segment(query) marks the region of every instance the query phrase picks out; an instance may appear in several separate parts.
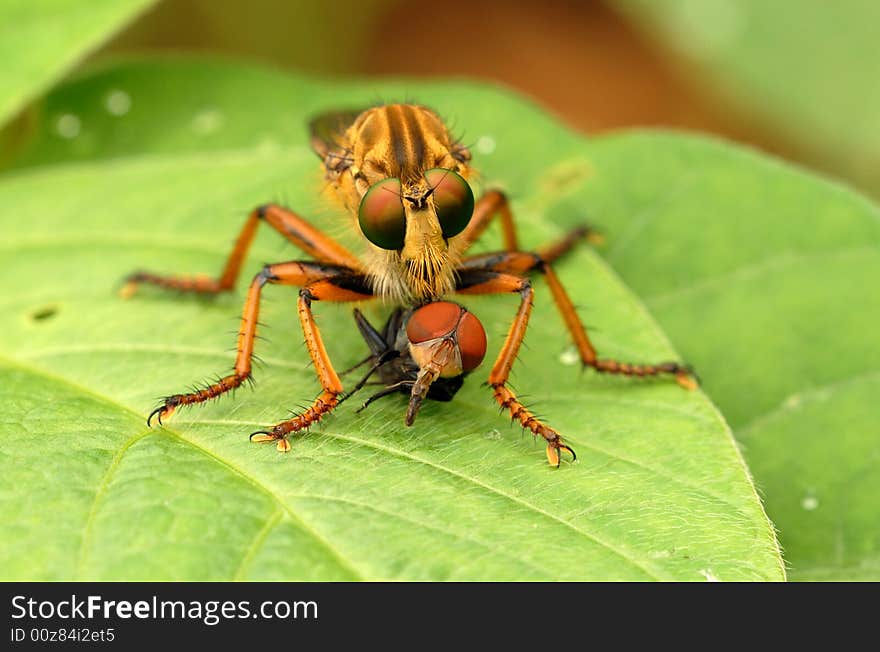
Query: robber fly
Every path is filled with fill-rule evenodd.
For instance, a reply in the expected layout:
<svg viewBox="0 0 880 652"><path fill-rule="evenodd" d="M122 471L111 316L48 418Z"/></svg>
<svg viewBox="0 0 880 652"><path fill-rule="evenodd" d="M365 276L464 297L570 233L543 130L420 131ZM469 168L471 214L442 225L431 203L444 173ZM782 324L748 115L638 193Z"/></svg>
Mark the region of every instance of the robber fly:
<svg viewBox="0 0 880 652"><path fill-rule="evenodd" d="M136 272L128 276L122 295L129 296L143 283L205 295L232 290L259 224L263 221L311 258L265 265L251 281L244 305L233 372L198 390L167 396L147 419L167 420L178 407L204 402L233 390L250 380L262 290L267 284L299 286L297 309L306 344L322 390L309 408L259 434L259 441L275 441L280 452L290 450L289 435L309 427L335 409L345 395L343 385L329 358L312 312L314 302L360 302L379 298L403 306L419 307L450 295L511 294L518 296L519 306L487 380L497 403L524 427L546 440L548 461L558 467L561 451L571 452L558 432L533 415L506 384L524 336L533 304L534 290L527 274L537 272L543 276L584 365L604 373L640 376L672 375L684 388L695 386L688 369L677 363L631 364L598 357L568 295L550 265L589 233L585 226L573 230L557 242L533 251L521 251L509 202L501 191L489 190L476 200L468 180L472 177L471 152L452 136L440 117L429 108L408 104L390 104L359 111L326 113L310 121L310 144L321 160L326 179L350 216L352 227L361 237L362 247L357 256L290 209L272 203L252 210L219 277L158 275L151 272ZM500 218L504 245L503 251L467 256L467 251L496 216ZM439 347L412 361L421 369L443 368L448 349Z"/></svg>

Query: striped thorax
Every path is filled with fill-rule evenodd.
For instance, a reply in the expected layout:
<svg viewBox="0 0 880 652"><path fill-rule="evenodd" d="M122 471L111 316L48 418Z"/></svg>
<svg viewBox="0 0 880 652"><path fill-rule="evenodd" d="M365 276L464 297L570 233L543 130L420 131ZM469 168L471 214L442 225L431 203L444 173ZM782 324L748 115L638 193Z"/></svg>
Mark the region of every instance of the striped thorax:
<svg viewBox="0 0 880 652"><path fill-rule="evenodd" d="M454 289L454 269L460 258L456 238L466 226L473 211L473 194L468 185L470 152L453 138L440 118L428 108L406 104L392 104L355 112L324 114L311 123L312 145L322 158L327 176L337 194L354 218L357 227L367 243L365 266L377 295L401 302L418 302L443 296Z"/></svg>

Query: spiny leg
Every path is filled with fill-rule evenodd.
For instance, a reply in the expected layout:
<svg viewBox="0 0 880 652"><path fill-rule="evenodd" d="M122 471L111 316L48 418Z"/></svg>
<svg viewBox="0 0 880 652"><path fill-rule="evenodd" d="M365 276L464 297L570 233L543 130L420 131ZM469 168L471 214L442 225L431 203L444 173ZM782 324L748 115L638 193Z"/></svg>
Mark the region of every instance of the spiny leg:
<svg viewBox="0 0 880 652"><path fill-rule="evenodd" d="M460 236L463 242L461 250L465 251L479 238L497 215L501 221L504 250L510 252L519 251L517 232L509 200L505 194L497 190L489 190L476 203L473 215L467 227ZM600 244L605 241L600 233L586 224L582 224L570 230L563 238L549 246L537 251L547 262L552 262L568 251L579 241L586 240L594 244Z"/></svg>
<svg viewBox="0 0 880 652"><path fill-rule="evenodd" d="M549 264L571 251L578 243L585 241L597 244L602 241L602 236L590 227L586 225L582 225L569 231L561 238L532 252L506 250L465 257L459 265L459 269L486 269L514 273L526 273L538 268L541 262Z"/></svg>
<svg viewBox="0 0 880 652"><path fill-rule="evenodd" d="M578 315L570 298L550 265L539 253L517 252L497 252L469 258L458 267L460 271L466 270L475 274L482 269L502 273L524 274L534 270L541 271L553 296L554 302L577 348L583 365L591 367L602 373L615 374L641 377L663 375L672 375L681 386L687 389L694 389L696 385L692 370L687 366L672 361L653 364L636 364L610 359L600 359ZM544 249L558 254L571 247L571 236Z"/></svg>
<svg viewBox="0 0 880 652"><path fill-rule="evenodd" d="M360 266L358 259L346 249L297 214L283 207L273 204L266 204L255 209L250 213L219 277L215 278L205 275L188 276L182 275L160 275L145 271L134 272L127 277L121 291L122 297L129 297L135 293L139 284L146 283L174 290L206 294L214 294L232 289L238 277L247 252L253 240L261 219L300 249L321 262L357 270Z"/></svg>
<svg viewBox="0 0 880 652"><path fill-rule="evenodd" d="M274 284L303 286L325 278L344 277L351 273L336 267L312 262L293 262L266 265L254 278L250 285L244 306L237 341L237 354L233 373L223 377L201 389L188 393L176 394L166 397L161 405L152 412L147 419L150 426L153 417L157 417L160 424L173 413L178 406L201 403L219 396L240 386L250 378L262 287L268 283Z"/></svg>
<svg viewBox="0 0 880 652"><path fill-rule="evenodd" d="M511 389L506 386L513 363L516 358L525 335L533 303L534 291L528 279L505 273L490 271L474 271L462 273L459 278L458 292L464 294L487 294L518 293L521 298L519 307L494 365L490 373L488 383L496 400L503 408L508 410L513 418L536 435L541 435L547 443L546 453L549 464L558 467L560 463L560 451L567 451L576 460L575 451L564 443L559 433L539 420L532 412L522 404Z"/></svg>
<svg viewBox="0 0 880 652"><path fill-rule="evenodd" d="M500 217L505 250L514 251L519 249L516 230L508 199L504 193L496 190L490 190L483 194L477 201L470 221L460 236L463 243L462 250L469 248L480 236L486 229L496 215Z"/></svg>
<svg viewBox="0 0 880 652"><path fill-rule="evenodd" d="M572 229L559 239L537 249L536 253L547 265L552 263L573 249L578 243L586 241L594 245L599 245L604 243L604 238L600 232L585 224Z"/></svg>
<svg viewBox="0 0 880 652"><path fill-rule="evenodd" d="M374 298L364 276L348 276L346 277L330 277L310 283L300 290L298 301L298 313L306 343L312 362L323 391L306 410L290 419L278 423L270 430L253 432L250 440L257 442L275 441L279 451L286 452L290 450L290 444L286 437L291 433L300 431L319 421L342 401L343 387L341 381L331 362L313 314L311 305L313 301L322 300L336 302L361 301Z"/></svg>
<svg viewBox="0 0 880 652"><path fill-rule="evenodd" d="M622 362L615 359L600 359L570 298L552 268L544 262L539 268L549 287L555 303L577 348L583 365L589 366L602 373L642 377L648 376L667 375L674 376L679 385L688 390L693 390L697 386L691 367L672 361L651 364Z"/></svg>

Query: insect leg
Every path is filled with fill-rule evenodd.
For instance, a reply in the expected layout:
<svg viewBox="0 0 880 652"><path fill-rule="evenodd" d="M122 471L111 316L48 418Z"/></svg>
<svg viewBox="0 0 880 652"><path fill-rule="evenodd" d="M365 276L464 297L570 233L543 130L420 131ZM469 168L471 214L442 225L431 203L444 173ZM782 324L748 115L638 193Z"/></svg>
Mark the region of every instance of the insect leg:
<svg viewBox="0 0 880 652"><path fill-rule="evenodd" d="M569 296L550 265L539 253L516 252L497 252L473 257L465 261L458 267L459 273L479 274L481 269L501 273L524 274L535 269L542 273L550 289L556 306L577 348L583 365L591 367L602 373L616 374L641 377L665 374L673 375L681 386L687 389L694 389L696 385L692 370L688 366L673 362L665 362L654 364L634 364L611 359L600 359L579 317ZM563 240L555 247L557 252L562 248Z"/></svg>
<svg viewBox="0 0 880 652"><path fill-rule="evenodd" d="M674 376L679 385L687 389L696 389L696 383L692 370L688 366L671 361L652 364L636 364L610 359L600 359L569 296L550 265L543 263L539 268L549 287L555 303L577 348L583 365L592 367L601 373L616 374L641 377L665 374Z"/></svg>
<svg viewBox="0 0 880 652"><path fill-rule="evenodd" d="M402 387L412 387L415 381L409 381L405 380L383 388L368 398L356 412L361 412L370 405L374 401L389 395L399 392Z"/></svg>
<svg viewBox="0 0 880 652"><path fill-rule="evenodd" d="M156 417L161 425L163 419L170 417L178 406L200 403L217 397L242 385L251 375L251 365L256 334L262 288L267 284L296 285L302 286L323 278L339 275L338 269L313 262L286 262L266 266L255 276L249 288L243 311L237 342L237 354L233 373L221 378L201 389L188 393L171 395L165 398L162 404L149 415L148 424Z"/></svg>
<svg viewBox="0 0 880 652"><path fill-rule="evenodd" d="M159 275L145 271L137 271L126 277L121 293L125 298L134 295L139 284L146 283L174 290L208 294L214 294L233 289L246 255L256 233L260 221L264 221L293 244L318 261L355 270L361 268L358 259L349 251L295 213L283 207L273 204L266 204L253 210L248 217L220 275L216 278L205 275L186 276L182 275Z"/></svg>
<svg viewBox="0 0 880 652"><path fill-rule="evenodd" d="M566 254L580 242L586 241L592 244L601 244L605 241L600 232L585 224L572 229L558 240L539 248L536 253L546 264L550 264Z"/></svg>
<svg viewBox="0 0 880 652"><path fill-rule="evenodd" d="M481 196L475 205L473 216L465 229L460 236L464 244L462 250L469 248L482 234L496 215L500 216L505 249L509 251L519 250L516 231L508 199L502 192L492 189Z"/></svg>
<svg viewBox="0 0 880 652"><path fill-rule="evenodd" d="M543 437L547 443L546 451L549 464L558 467L560 462L560 451L567 451L576 460L575 451L564 443L559 433L542 422L522 404L511 389L506 386L512 367L524 338L533 304L534 291L529 280L512 274L489 271L475 271L460 274L457 292L464 294L487 294L518 293L521 299L518 310L494 365L490 373L488 383L497 402L510 412L512 418L535 434Z"/></svg>
<svg viewBox="0 0 880 652"><path fill-rule="evenodd" d="M517 234L513 216L507 196L500 191L492 190L485 193L476 203L473 216L462 234L464 244L461 250L466 250L480 237L496 215L501 218L504 250L510 252L519 250ZM567 252L581 240L586 240L598 245L604 241L600 233L587 225L583 224L571 230L559 240L538 250L538 252L546 262L552 262Z"/></svg>
<svg viewBox="0 0 880 652"><path fill-rule="evenodd" d="M542 260L541 256L536 253L515 251L498 251L469 257L462 261L457 268L456 272L472 272L476 273L488 271L523 275L540 267Z"/></svg>
<svg viewBox="0 0 880 652"><path fill-rule="evenodd" d="M269 430L256 432L251 435L251 440L257 442L276 441L278 450L284 452L290 451L290 445L286 438L290 433L300 431L319 421L339 404L343 390L342 383L330 360L312 312L312 302L320 300L335 302L359 301L373 299L373 294L363 276L337 276L311 282L300 290L298 301L298 312L306 344L319 381L322 387L322 392L306 410L292 418L279 423Z"/></svg>

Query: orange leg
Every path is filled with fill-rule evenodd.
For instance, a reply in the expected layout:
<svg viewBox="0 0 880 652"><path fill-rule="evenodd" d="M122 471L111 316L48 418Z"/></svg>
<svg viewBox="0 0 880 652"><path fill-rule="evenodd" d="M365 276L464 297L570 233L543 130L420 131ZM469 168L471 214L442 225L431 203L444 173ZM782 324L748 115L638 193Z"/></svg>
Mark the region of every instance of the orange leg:
<svg viewBox="0 0 880 652"><path fill-rule="evenodd" d="M267 284L306 286L301 293L299 313L310 354L325 392L342 388L328 359L310 311L310 300L305 291L309 288L326 287L326 299L341 301L370 299L372 295L363 278L345 269L313 262L293 262L266 265L254 278L249 288L237 341L237 355L233 372L201 389L188 393L168 396L148 417L148 426L154 416L158 418L160 424L173 413L178 406L202 403L239 387L251 377L253 352L259 314L259 309L262 287ZM323 393L315 404L323 398L330 402ZM279 442L279 450L285 450L285 446ZM330 410L326 409L320 415Z"/></svg>
<svg viewBox="0 0 880 652"><path fill-rule="evenodd" d="M121 292L125 298L134 294L139 284L147 283L174 290L213 294L233 289L246 255L256 233L259 224L262 219L293 244L319 261L356 270L360 270L360 262L353 254L302 218L288 209L272 204L266 204L251 212L219 277L213 278L205 275L189 276L165 276L143 271L134 272L128 276Z"/></svg>
<svg viewBox="0 0 880 652"><path fill-rule="evenodd" d="M257 442L275 441L279 451L286 452L290 450L290 444L286 437L291 433L305 429L333 410L339 403L343 388L341 381L330 360L314 318L311 306L312 301L323 300L336 302L359 301L374 298L365 283L351 283L352 277L343 280L332 277L310 283L300 291L298 302L298 312L308 350L323 391L308 409L292 418L279 423L269 430L251 433L251 440Z"/></svg>
<svg viewBox="0 0 880 652"><path fill-rule="evenodd" d="M601 233L586 225L582 225L571 230L558 240L542 247L537 250L537 255L547 264L551 264L569 251L580 242L585 241L595 245L604 243L604 239Z"/></svg>
<svg viewBox="0 0 880 652"><path fill-rule="evenodd" d="M544 276L551 291L555 303L577 348L583 365L592 367L602 373L618 374L641 377L665 374L673 375L678 383L686 389L695 389L696 385L692 370L685 365L670 361L654 364L634 364L611 359L599 359L593 346L570 298L555 273L549 265L544 264L540 269Z"/></svg>
<svg viewBox="0 0 880 652"><path fill-rule="evenodd" d="M504 250L510 252L519 251L517 233L509 201L505 194L496 190L492 190L485 193L476 203L473 215L468 225L462 234L464 245L462 250L468 249L483 233L497 214L501 218ZM572 248L578 241L586 239L594 244L601 244L604 240L600 233L586 225L582 225L571 230L564 238L548 247L541 249L538 253L548 262L552 262Z"/></svg>
<svg viewBox="0 0 880 652"><path fill-rule="evenodd" d="M512 390L506 386L512 367L524 338L533 304L534 291L528 279L510 274L488 271L476 271L461 275L457 292L464 294L485 294L518 293L521 298L518 310L494 365L490 373L488 383L496 400L503 408L508 410L513 418L536 435L541 435L547 443L546 453L549 464L558 467L560 463L560 451L567 451L576 460L575 451L565 444L557 431L543 423L521 403Z"/></svg>
<svg viewBox="0 0 880 652"><path fill-rule="evenodd" d="M555 303L577 348L583 365L591 367L602 373L618 374L641 377L665 374L673 375L681 386L687 389L694 389L696 385L692 370L688 367L675 362L664 362L656 364L633 364L611 359L599 359L594 348L568 294L551 267L541 254L522 252L500 252L470 258L460 265L459 270L477 274L481 270L490 270L495 272L513 274L524 274L536 269L543 274L550 289ZM558 257L570 249L576 241L573 232L561 241L543 249Z"/></svg>
<svg viewBox="0 0 880 652"><path fill-rule="evenodd" d="M505 250L510 251L519 250L516 231L508 199L501 191L492 190L487 192L476 202L473 215L468 225L461 235L465 244L463 249L469 248L487 228L494 217L499 214L501 221Z"/></svg>
<svg viewBox="0 0 880 652"><path fill-rule="evenodd" d="M558 240L540 248L535 252L516 251L508 249L498 252L465 257L460 266L465 269L474 269L485 267L506 271L526 272L536 268L539 262L543 261L549 264L566 254L580 242L587 241L596 244L603 242L602 236L586 224L571 230Z"/></svg>
<svg viewBox="0 0 880 652"><path fill-rule="evenodd" d="M499 251L468 257L461 262L457 268L458 273L488 271L523 275L540 267L542 260L541 256L536 253L515 251Z"/></svg>

